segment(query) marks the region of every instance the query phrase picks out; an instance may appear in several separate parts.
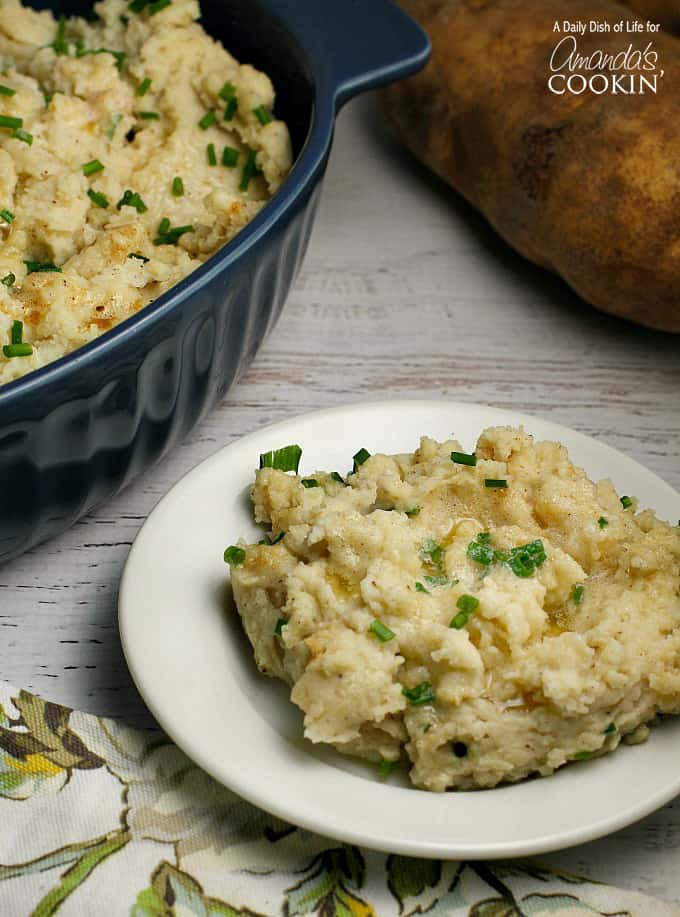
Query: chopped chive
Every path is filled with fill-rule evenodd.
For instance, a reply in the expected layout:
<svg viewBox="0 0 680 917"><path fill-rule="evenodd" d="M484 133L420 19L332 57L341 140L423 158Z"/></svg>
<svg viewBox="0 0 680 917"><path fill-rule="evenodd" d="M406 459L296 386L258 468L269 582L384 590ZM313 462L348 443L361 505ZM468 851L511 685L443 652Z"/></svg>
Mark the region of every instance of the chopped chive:
<svg viewBox="0 0 680 917"><path fill-rule="evenodd" d="M92 189L87 190L87 195L96 206L102 209L107 209L109 206L109 201L105 194L96 191Z"/></svg>
<svg viewBox="0 0 680 917"><path fill-rule="evenodd" d="M603 732L603 734L607 735L615 733L617 731L617 727L615 723L611 722L606 728Z"/></svg>
<svg viewBox="0 0 680 917"><path fill-rule="evenodd" d="M420 555L421 559L425 562L433 565L437 567L441 565L443 558L443 548L433 538L429 538L421 545Z"/></svg>
<svg viewBox="0 0 680 917"><path fill-rule="evenodd" d="M330 475L331 479L343 485L345 485L345 481L339 473L335 471L334 471L330 473Z"/></svg>
<svg viewBox="0 0 680 917"><path fill-rule="evenodd" d="M472 560L484 566L489 566L495 561L495 551L490 544L490 533L479 533L474 541L469 543L467 549L467 556Z"/></svg>
<svg viewBox="0 0 680 917"><path fill-rule="evenodd" d="M44 100L46 109L48 107L53 98L53 94L51 93L43 93Z"/></svg>
<svg viewBox="0 0 680 917"><path fill-rule="evenodd" d="M68 44L65 37L66 23L66 18L63 14L59 16L56 37L51 45L56 55L68 55Z"/></svg>
<svg viewBox="0 0 680 917"><path fill-rule="evenodd" d="M503 489L508 487L508 483L506 479L484 479L484 486L487 488L494 488Z"/></svg>
<svg viewBox="0 0 680 917"><path fill-rule="evenodd" d="M150 259L139 253L129 253L127 257L130 259L135 259L140 261L146 264Z"/></svg>
<svg viewBox="0 0 680 917"><path fill-rule="evenodd" d="M137 87L136 92L136 97L143 97L148 91L151 86L152 82L151 78L147 77L141 81Z"/></svg>
<svg viewBox="0 0 680 917"><path fill-rule="evenodd" d="M405 511L405 515L409 517L413 517L419 515L421 508L420 506L415 506Z"/></svg>
<svg viewBox="0 0 680 917"><path fill-rule="evenodd" d="M16 280L15 274L11 272L1 278L0 282L4 285L8 287L13 286Z"/></svg>
<svg viewBox="0 0 680 917"><path fill-rule="evenodd" d="M232 168L236 166L239 158L239 152L237 149L227 146L225 146L223 150L221 162L224 167Z"/></svg>
<svg viewBox="0 0 680 917"><path fill-rule="evenodd" d="M9 129L16 130L21 128L23 124L23 119L19 117L15 117L4 115L0 115L0 128L5 128Z"/></svg>
<svg viewBox="0 0 680 917"><path fill-rule="evenodd" d="M142 12L144 8L147 4L149 0L131 0L128 5L128 8L131 12L138 13Z"/></svg>
<svg viewBox="0 0 680 917"><path fill-rule="evenodd" d="M153 111L138 111L136 114L139 119L146 120L160 120L160 113Z"/></svg>
<svg viewBox="0 0 680 917"><path fill-rule="evenodd" d="M165 217L161 219L158 228L158 233L163 235L169 232L171 225L169 218Z"/></svg>
<svg viewBox="0 0 680 917"><path fill-rule="evenodd" d="M391 640L396 636L395 633L378 619L375 619L371 624L369 628L369 632L376 636L381 642L387 642Z"/></svg>
<svg viewBox="0 0 680 917"><path fill-rule="evenodd" d="M217 157L214 143L209 143L206 148L207 161L210 166L217 166Z"/></svg>
<svg viewBox="0 0 680 917"><path fill-rule="evenodd" d="M387 778L392 772L396 763L396 762L383 759L380 764L378 768L378 773L379 777L383 778Z"/></svg>
<svg viewBox="0 0 680 917"><path fill-rule="evenodd" d="M429 681L425 681L410 689L403 686L402 693L409 701L412 705L417 706L435 702L435 696L432 685Z"/></svg>
<svg viewBox="0 0 680 917"><path fill-rule="evenodd" d="M125 29L129 23L129 19L130 18L125 15L120 15L119 18L120 23L122 24Z"/></svg>
<svg viewBox="0 0 680 917"><path fill-rule="evenodd" d="M460 758L466 757L468 753L468 747L464 742L460 741L455 741L452 745L452 750L455 757Z"/></svg>
<svg viewBox="0 0 680 917"><path fill-rule="evenodd" d="M277 637L282 635L282 628L288 623L286 619L282 618L278 618L275 626L274 633Z"/></svg>
<svg viewBox="0 0 680 917"><path fill-rule="evenodd" d="M609 521L604 517L600 516L598 520L598 524L601 530L605 528L609 525Z"/></svg>
<svg viewBox="0 0 680 917"><path fill-rule="evenodd" d="M268 110L262 104L253 109L253 112L262 126L265 126L273 120L272 116Z"/></svg>
<svg viewBox="0 0 680 917"><path fill-rule="evenodd" d="M353 471L356 472L360 466L364 464L370 456L370 453L366 449L362 447L358 452L354 454L353 459Z"/></svg>
<svg viewBox="0 0 680 917"><path fill-rule="evenodd" d="M79 47L76 52L76 57L80 58L84 56L106 54L111 54L114 58L116 67L120 71L122 71L126 56L125 52L107 48L90 49L86 49Z"/></svg>
<svg viewBox="0 0 680 917"><path fill-rule="evenodd" d="M0 95L6 96L10 97L16 94L16 90L13 89L5 85L0 84Z"/></svg>
<svg viewBox="0 0 680 917"><path fill-rule="evenodd" d="M430 595L430 594L429 590L420 582L418 580L415 584L415 589L417 592L426 594Z"/></svg>
<svg viewBox="0 0 680 917"><path fill-rule="evenodd" d="M105 166L98 159L94 159L82 165L82 171L85 176L89 176L103 170Z"/></svg>
<svg viewBox="0 0 680 917"><path fill-rule="evenodd" d="M194 226L192 224L172 228L166 233L158 235L153 241L153 245L175 245L181 236L187 233L194 231Z"/></svg>
<svg viewBox="0 0 680 917"><path fill-rule="evenodd" d="M171 4L172 0L155 0L149 4L147 8L149 15L154 15L167 7Z"/></svg>
<svg viewBox="0 0 680 917"><path fill-rule="evenodd" d="M214 111L209 111L199 120L198 125L202 130L206 130L212 125L216 123L216 116Z"/></svg>
<svg viewBox="0 0 680 917"><path fill-rule="evenodd" d="M271 468L285 472L289 471L293 471L297 473L302 452L300 445L289 445L276 450L261 454L259 458L259 468Z"/></svg>
<svg viewBox="0 0 680 917"><path fill-rule="evenodd" d="M28 273L43 272L55 272L62 273L61 268L56 266L50 262L40 262L27 260L23 260Z"/></svg>
<svg viewBox="0 0 680 917"><path fill-rule="evenodd" d="M32 146L34 138L30 132L26 131L21 128L17 128L13 133L13 137L18 140L25 143L30 146Z"/></svg>
<svg viewBox="0 0 680 917"><path fill-rule="evenodd" d="M233 545L226 548L224 552L224 561L231 566L242 566L245 560L246 555L244 549L238 546L233 546Z"/></svg>
<svg viewBox="0 0 680 917"><path fill-rule="evenodd" d="M448 584L448 578L443 575L425 575L424 579L427 584L431 586L442 586Z"/></svg>
<svg viewBox="0 0 680 917"><path fill-rule="evenodd" d="M18 320L14 320L11 327L10 343L13 345L23 343L23 323Z"/></svg>
<svg viewBox="0 0 680 917"><path fill-rule="evenodd" d="M633 505L633 501L631 497L625 495L620 498L621 505L625 509L627 509Z"/></svg>
<svg viewBox="0 0 680 917"><path fill-rule="evenodd" d="M12 212L7 209L2 209L0 212L0 216L5 222L9 223L14 222L15 216Z"/></svg>
<svg viewBox="0 0 680 917"><path fill-rule="evenodd" d="M126 189L122 197L116 204L116 209L120 210L124 206L129 206L135 208L139 214L146 212L148 209L138 193L134 192L129 189Z"/></svg>
<svg viewBox="0 0 680 917"><path fill-rule="evenodd" d="M226 105L224 113L224 120L228 121L232 121L236 112L238 109L238 101L235 96L228 99Z"/></svg>
<svg viewBox="0 0 680 917"><path fill-rule="evenodd" d="M469 454L461 452L451 451L450 457L452 462L468 466L477 466L477 459L476 454Z"/></svg>
<svg viewBox="0 0 680 917"><path fill-rule="evenodd" d="M515 575L522 578L528 578L544 563L547 557L543 543L539 538L527 544L519 546L510 550L507 560L503 557L503 562L506 562Z"/></svg>
<svg viewBox="0 0 680 917"><path fill-rule="evenodd" d="M3 346L3 355L8 358L20 357L24 357L32 355L33 351L31 344L27 343L22 343Z"/></svg>
<svg viewBox="0 0 680 917"><path fill-rule="evenodd" d="M450 622L450 627L456 629L461 629L466 626L471 615L475 612L479 605L479 601L476 597L469 595L461 595L457 600L456 605L459 611Z"/></svg>
<svg viewBox="0 0 680 917"><path fill-rule="evenodd" d="M574 760L589 760L594 756L594 752L590 751L579 751L574 754Z"/></svg>
<svg viewBox="0 0 680 917"><path fill-rule="evenodd" d="M251 179L256 175L261 173L257 165L256 158L257 155L255 150L249 150L247 156L246 162L244 166L241 180L239 186L240 190L244 191L248 189Z"/></svg>
<svg viewBox="0 0 680 917"><path fill-rule="evenodd" d="M122 113L118 112L111 115L109 127L107 129L106 134L108 139L113 139L116 129L123 117Z"/></svg>
<svg viewBox="0 0 680 917"><path fill-rule="evenodd" d="M172 190L172 194L179 197L184 195L184 186L182 178L179 176L175 176L173 179L171 188Z"/></svg>
<svg viewBox="0 0 680 917"><path fill-rule="evenodd" d="M223 85L219 92L218 91L218 95L222 100L227 101L232 98L236 95L236 88L231 82L227 81Z"/></svg>
<svg viewBox="0 0 680 917"><path fill-rule="evenodd" d="M579 584L575 585L572 591L572 598L575 604L579 605L583 603L585 591L585 585Z"/></svg>
<svg viewBox="0 0 680 917"><path fill-rule="evenodd" d="M303 487L310 489L311 488L316 488L320 486L317 480L312 478L305 478L307 479L302 479L300 483L301 483Z"/></svg>
<svg viewBox="0 0 680 917"><path fill-rule="evenodd" d="M271 546L275 545L282 541L285 536L286 532L281 530L269 543Z"/></svg>

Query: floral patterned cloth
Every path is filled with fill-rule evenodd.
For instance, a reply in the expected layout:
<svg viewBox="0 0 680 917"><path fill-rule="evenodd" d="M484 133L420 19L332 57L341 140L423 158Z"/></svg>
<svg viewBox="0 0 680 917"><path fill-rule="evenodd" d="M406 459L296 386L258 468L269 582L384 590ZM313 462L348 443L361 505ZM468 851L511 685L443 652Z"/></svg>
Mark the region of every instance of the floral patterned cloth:
<svg viewBox="0 0 680 917"><path fill-rule="evenodd" d="M0 916L7 917L74 915L81 917L237 917L317 915L324 917L404 917L425 913L434 917L581 917L592 915L680 917L680 906L596 883L530 861L495 863L426 861L362 850L295 828L252 807L212 780L161 734L130 729L113 721L76 712L0 684Z"/></svg>

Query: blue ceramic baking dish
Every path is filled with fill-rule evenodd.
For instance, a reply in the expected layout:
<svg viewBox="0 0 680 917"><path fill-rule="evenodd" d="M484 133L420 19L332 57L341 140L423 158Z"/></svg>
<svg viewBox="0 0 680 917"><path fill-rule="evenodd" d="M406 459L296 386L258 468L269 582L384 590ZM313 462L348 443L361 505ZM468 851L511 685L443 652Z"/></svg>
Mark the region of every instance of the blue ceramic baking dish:
<svg viewBox="0 0 680 917"><path fill-rule="evenodd" d="M277 92L277 114L290 126L296 160L291 174L269 205L230 243L199 269L150 306L77 352L0 389L0 561L6 560L57 534L112 495L175 445L226 392L247 366L279 314L306 250L332 139L334 117L339 107L353 95L415 72L425 63L430 49L425 33L389 0L202 0L203 26L241 60L250 62L271 75ZM34 2L33 6L70 14L87 12L90 2Z"/></svg>

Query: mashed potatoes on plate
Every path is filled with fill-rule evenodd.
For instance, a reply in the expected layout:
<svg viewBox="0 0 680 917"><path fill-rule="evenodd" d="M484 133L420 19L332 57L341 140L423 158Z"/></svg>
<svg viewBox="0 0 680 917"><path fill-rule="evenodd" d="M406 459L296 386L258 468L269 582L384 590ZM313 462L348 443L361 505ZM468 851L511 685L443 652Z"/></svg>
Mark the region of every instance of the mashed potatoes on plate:
<svg viewBox="0 0 680 917"><path fill-rule="evenodd" d="M253 218L287 175L292 161L287 125L273 117L274 91L269 77L247 64L240 64L196 22L201 12L195 0L104 0L94 6L95 19L72 18L56 20L51 11L37 12L13 0L0 0L0 367L1 385L72 351L138 311L203 263Z"/></svg>
<svg viewBox="0 0 680 917"><path fill-rule="evenodd" d="M355 456L355 471L344 478L335 472L317 472L304 477L277 469L281 456L265 458L251 491L256 521L272 526L265 543L233 545L226 551L236 603L261 672L285 680L292 688L291 699L303 711L306 738L382 764L407 759L413 784L433 791L490 787L536 774L547 775L563 765L613 751L621 741L641 741L656 714L680 714L680 530L637 508L635 498L617 495L610 481L592 483L559 443L536 442L522 430L501 427L484 430L473 454L465 454L459 444L423 438L415 454Z"/></svg>

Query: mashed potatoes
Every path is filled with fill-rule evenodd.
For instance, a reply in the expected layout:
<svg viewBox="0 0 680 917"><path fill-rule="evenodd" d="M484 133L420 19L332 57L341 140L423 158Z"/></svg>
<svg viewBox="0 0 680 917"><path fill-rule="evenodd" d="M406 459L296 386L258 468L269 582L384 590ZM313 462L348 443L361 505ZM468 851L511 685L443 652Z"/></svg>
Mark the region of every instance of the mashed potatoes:
<svg viewBox="0 0 680 917"><path fill-rule="evenodd" d="M205 261L253 218L286 176L292 161L287 125L273 118L274 90L268 77L247 64L241 65L195 22L200 13L197 0L104 0L96 5L97 20L69 19L57 22L50 12L36 12L13 0L0 0L0 373L0 385L68 353L138 311Z"/></svg>
<svg viewBox="0 0 680 917"><path fill-rule="evenodd" d="M646 724L659 713L680 714L680 530L658 520L649 509L638 513L635 500L618 496L609 480L595 484L571 462L563 445L538 442L521 430L491 427L480 436L474 456L465 456L455 441L440 443L424 438L415 454L367 457L345 481L321 471L305 479L266 467L258 472L252 494L256 521L272 524L271 543L233 547L227 551L235 599L261 671L289 682L292 701L303 710L306 738L376 762L409 758L413 784L434 791L492 786L536 773L547 775L565 763L599 755L646 736Z"/></svg>

